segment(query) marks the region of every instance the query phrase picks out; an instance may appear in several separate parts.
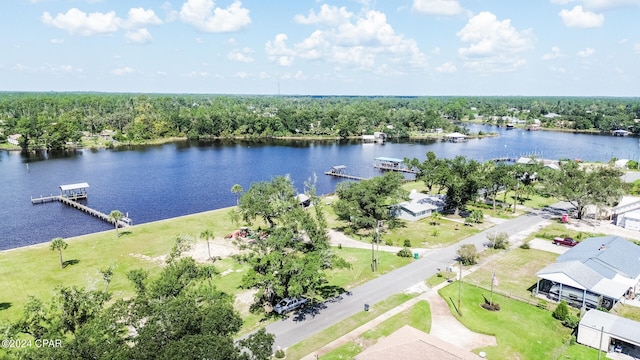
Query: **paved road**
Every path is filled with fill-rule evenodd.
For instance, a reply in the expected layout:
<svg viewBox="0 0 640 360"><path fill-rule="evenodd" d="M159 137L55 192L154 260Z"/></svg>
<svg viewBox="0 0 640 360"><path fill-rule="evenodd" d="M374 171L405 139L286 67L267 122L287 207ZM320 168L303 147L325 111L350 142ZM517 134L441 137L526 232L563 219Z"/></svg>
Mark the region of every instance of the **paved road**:
<svg viewBox="0 0 640 360"><path fill-rule="evenodd" d="M427 278L437 273L438 269L443 269L455 263L457 257L456 252L462 244L474 244L481 252L487 242L487 235L496 232L504 232L513 235L540 224L552 217L560 215L571 206L566 203L559 203L543 210L539 210L502 223L480 233L465 239L458 243L431 252L410 264L379 277L351 290L350 295L343 295L340 301L326 303L313 309L308 308L283 320L271 324L266 327L267 332L274 334L276 337L274 346L284 348L291 346L326 328L363 310L365 304L374 304L385 299L394 294L402 292L412 286L422 282Z"/></svg>

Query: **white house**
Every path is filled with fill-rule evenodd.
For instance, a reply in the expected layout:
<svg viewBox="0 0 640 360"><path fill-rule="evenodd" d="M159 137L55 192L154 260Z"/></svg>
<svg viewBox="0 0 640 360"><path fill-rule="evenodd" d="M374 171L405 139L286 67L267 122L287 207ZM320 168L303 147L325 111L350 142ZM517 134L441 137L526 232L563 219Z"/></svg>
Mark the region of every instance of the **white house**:
<svg viewBox="0 0 640 360"><path fill-rule="evenodd" d="M446 196L441 194L435 195L426 194L415 191L417 190L412 190L409 196L410 200L396 205L394 212L394 216L398 217L405 220L414 221L430 216L434 212L442 212L446 204Z"/></svg>
<svg viewBox="0 0 640 360"><path fill-rule="evenodd" d="M13 134L8 136L7 141L11 144L17 146L19 145L19 140L21 136L21 134Z"/></svg>
<svg viewBox="0 0 640 360"><path fill-rule="evenodd" d="M623 196L620 202L612 210L615 225L631 230L640 230L640 197L628 196Z"/></svg>
<svg viewBox="0 0 640 360"><path fill-rule="evenodd" d="M624 298L634 299L640 292L640 246L618 236L592 237L584 240L557 258L556 263L551 264L536 273L538 280L536 287L536 291L541 294L545 294L552 300L565 300L570 305L579 308L583 307L590 308L601 307L609 309Z"/></svg>
<svg viewBox="0 0 640 360"><path fill-rule="evenodd" d="M640 322L635 321L602 311L594 310L590 310L585 313L579 324L578 329L577 342L581 344L607 352L619 352L636 358L640 356Z"/></svg>

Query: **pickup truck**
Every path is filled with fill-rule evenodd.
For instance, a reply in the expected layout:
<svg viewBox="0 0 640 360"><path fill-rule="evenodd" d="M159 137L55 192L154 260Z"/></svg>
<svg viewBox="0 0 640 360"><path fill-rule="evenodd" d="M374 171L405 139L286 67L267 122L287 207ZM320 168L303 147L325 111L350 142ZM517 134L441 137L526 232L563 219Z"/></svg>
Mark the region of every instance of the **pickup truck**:
<svg viewBox="0 0 640 360"><path fill-rule="evenodd" d="M307 303L307 299L299 297L301 298L284 298L274 306L274 310L276 313L281 315L293 310L303 306Z"/></svg>
<svg viewBox="0 0 640 360"><path fill-rule="evenodd" d="M578 244L579 243L572 238L568 237L563 238L561 237L557 237L553 239L552 243L556 245L561 245L565 246L572 247Z"/></svg>

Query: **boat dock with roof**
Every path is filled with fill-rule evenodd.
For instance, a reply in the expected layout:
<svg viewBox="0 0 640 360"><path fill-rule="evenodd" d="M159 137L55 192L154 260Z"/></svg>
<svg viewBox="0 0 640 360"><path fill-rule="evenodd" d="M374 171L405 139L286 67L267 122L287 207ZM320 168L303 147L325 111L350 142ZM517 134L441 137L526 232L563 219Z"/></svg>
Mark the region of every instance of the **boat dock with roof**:
<svg viewBox="0 0 640 360"><path fill-rule="evenodd" d="M87 190L89 187L89 183L83 182L85 183L68 184L59 186L60 190L60 195L41 196L36 198L31 197L32 204L39 204L57 201L71 207L75 208L100 219L115 225L114 220L109 215L79 203L78 200L83 199L87 199L88 195ZM132 225L132 220L126 216L119 220L118 221L118 227L126 227Z"/></svg>
<svg viewBox="0 0 640 360"><path fill-rule="evenodd" d="M408 173L416 174L419 172L411 168L405 163L403 159L387 157L379 157L374 159L374 167L381 170L394 171Z"/></svg>

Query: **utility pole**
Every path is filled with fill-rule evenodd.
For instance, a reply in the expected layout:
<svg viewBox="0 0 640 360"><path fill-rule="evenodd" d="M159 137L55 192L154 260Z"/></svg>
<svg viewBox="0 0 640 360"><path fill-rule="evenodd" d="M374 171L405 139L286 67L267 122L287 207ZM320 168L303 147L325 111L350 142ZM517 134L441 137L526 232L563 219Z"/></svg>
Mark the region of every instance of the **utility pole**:
<svg viewBox="0 0 640 360"><path fill-rule="evenodd" d="M459 284L458 289L458 312L460 316L462 316L461 305L461 290L462 270L462 260L460 259L459 271L459 275L458 284Z"/></svg>

